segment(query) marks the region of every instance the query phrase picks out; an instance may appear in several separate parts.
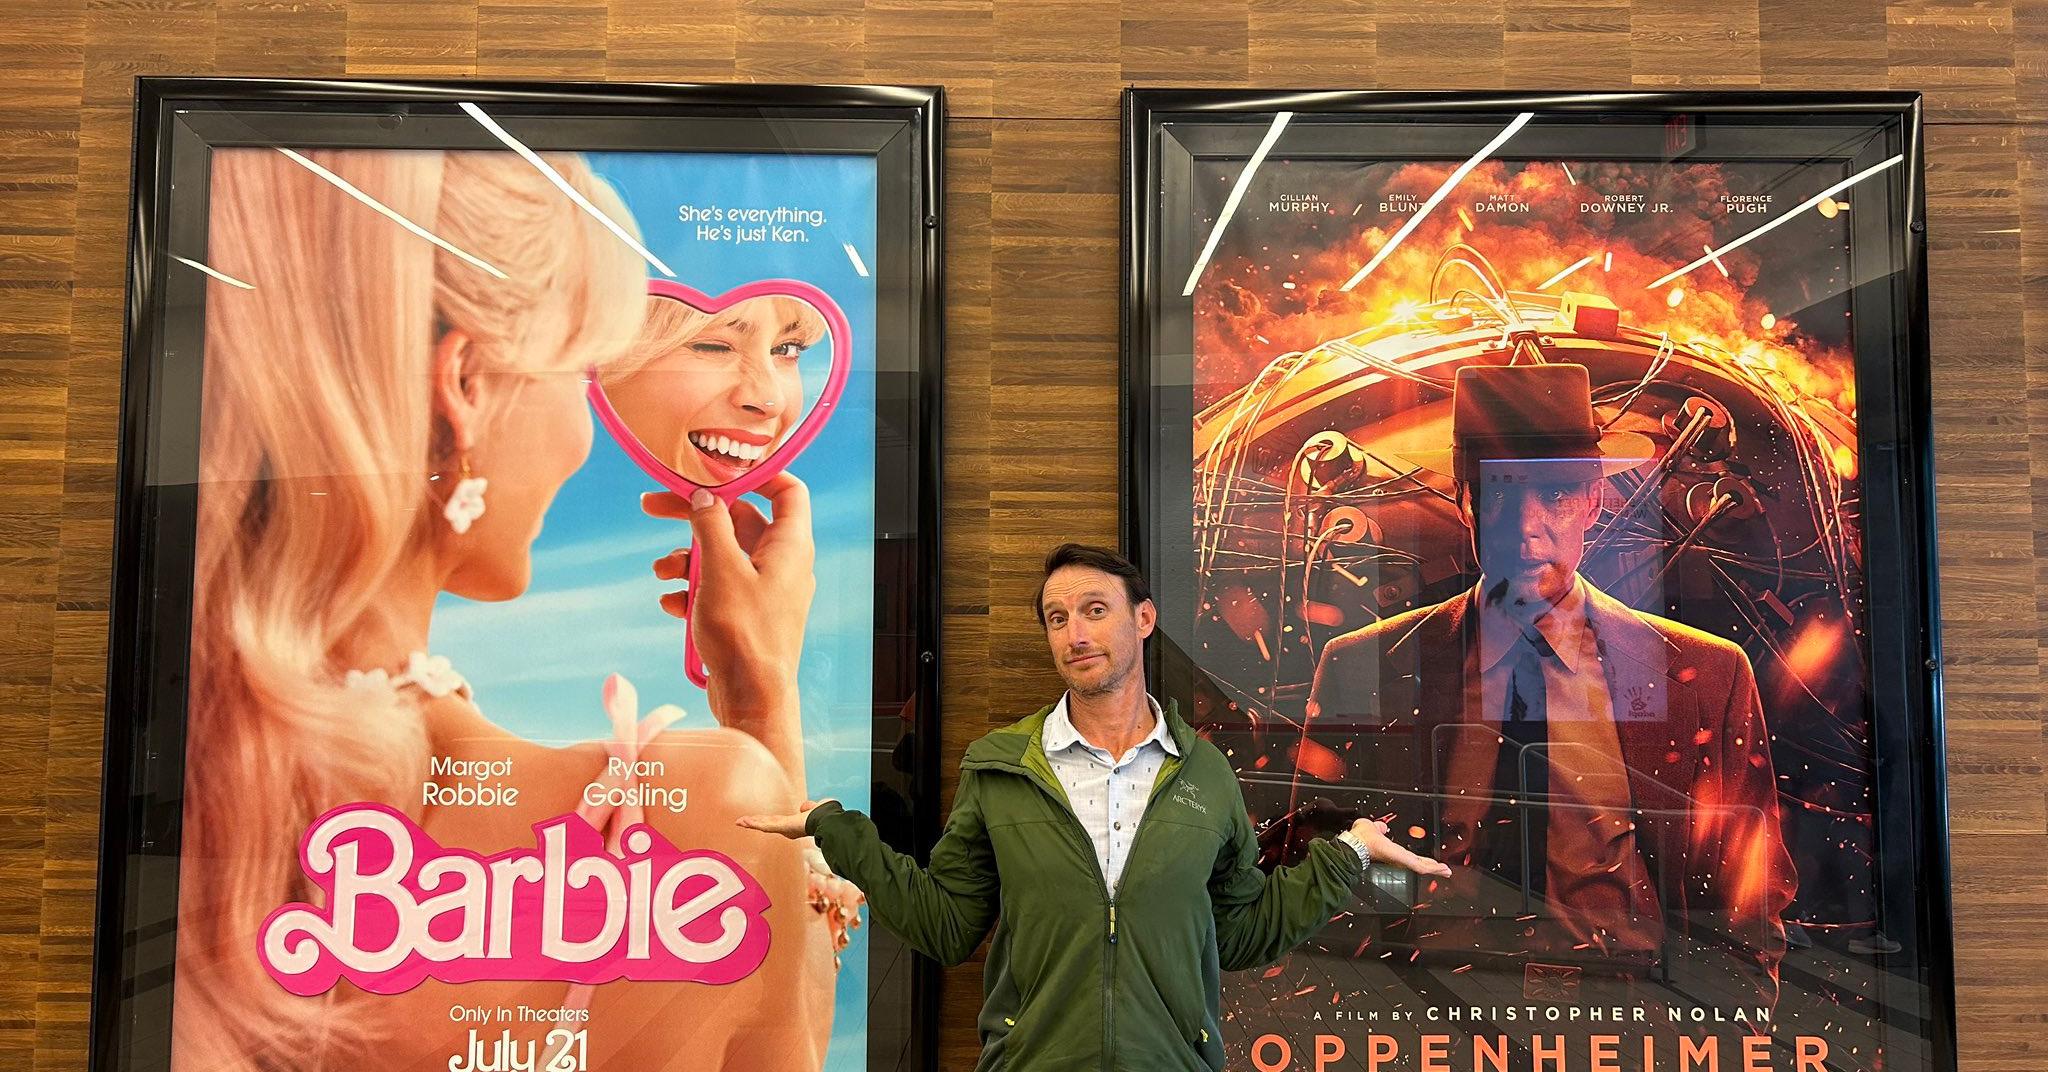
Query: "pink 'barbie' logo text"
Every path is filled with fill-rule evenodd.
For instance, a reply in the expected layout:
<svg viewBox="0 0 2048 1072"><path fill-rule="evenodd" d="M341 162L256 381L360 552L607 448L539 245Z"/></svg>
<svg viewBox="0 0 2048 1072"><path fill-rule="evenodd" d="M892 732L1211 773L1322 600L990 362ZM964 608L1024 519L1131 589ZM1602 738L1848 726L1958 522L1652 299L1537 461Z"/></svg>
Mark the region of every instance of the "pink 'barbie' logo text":
<svg viewBox="0 0 2048 1072"><path fill-rule="evenodd" d="M599 832L577 815L565 815L534 825L537 849L515 849L489 857L440 846L406 816L382 804L358 803L335 808L315 821L299 847L302 870L326 893L326 908L294 902L271 912L261 928L258 953L269 975L294 995L326 993L342 977L375 994L401 993L429 978L451 983L484 980L555 980L594 984L619 979L730 983L746 977L762 964L770 943L767 895L753 877L721 852L683 852L643 824L626 830L620 856L609 853Z"/></svg>

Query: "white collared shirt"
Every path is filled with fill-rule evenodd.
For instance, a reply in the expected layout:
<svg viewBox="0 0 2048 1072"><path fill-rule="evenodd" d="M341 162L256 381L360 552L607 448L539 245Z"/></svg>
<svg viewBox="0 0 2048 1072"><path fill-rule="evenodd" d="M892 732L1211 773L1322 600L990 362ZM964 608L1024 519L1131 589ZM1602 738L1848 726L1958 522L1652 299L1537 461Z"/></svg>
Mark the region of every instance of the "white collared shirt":
<svg viewBox="0 0 2048 1072"><path fill-rule="evenodd" d="M1561 671L1565 678L1587 673L1599 663L1598 641L1587 619L1583 581L1575 576L1566 597L1531 623L1496 601L1477 597L1480 668L1483 675L1498 675L1501 682L1496 691L1504 703L1488 706L1489 718L1505 704L1507 674L1513 668L1507 657L1530 645L1526 635L1532 630L1548 644L1556 658L1545 660L1546 677ZM1567 710L1554 717L1565 718L1590 717L1585 708L1605 709L1604 675L1596 671L1589 675L1601 681L1599 697L1569 697ZM1483 581L1479 590L1484 593L1490 585Z"/></svg>
<svg viewBox="0 0 2048 1072"><path fill-rule="evenodd" d="M1541 756L1528 756L1520 763L1547 762L1543 813L1547 827L1547 888L1552 899L1563 904L1629 904L1628 926L1607 918L1587 937L1606 949L1653 951L1661 933L1656 888L1635 840L1632 794L1595 622L1590 619L1586 581L1577 577L1561 603L1533 621L1479 595L1478 640L1484 710L1481 723L1491 725L1507 721L1515 664L1532 651L1542 669L1545 724ZM1492 791L1519 797L1522 785L1493 786ZM1550 650L1546 655L1530 638L1532 630ZM1485 773L1471 772L1491 781L1493 760L1487 760ZM1564 912L1568 926L1581 917ZM1516 747L1502 738L1501 748Z"/></svg>
<svg viewBox="0 0 2048 1072"><path fill-rule="evenodd" d="M1551 652L1536 654L1542 669L1547 744L1544 749L1551 767L1550 795L1585 798L1577 802L1626 810L1630 805L1625 765L1617 735L1598 635L1589 619L1584 580L1575 577L1572 587L1562 601L1532 622L1496 602L1479 597L1478 633L1484 721L1506 720L1515 663L1534 647L1530 635L1540 636Z"/></svg>
<svg viewBox="0 0 2048 1072"><path fill-rule="evenodd" d="M1114 892L1160 771L1167 757L1181 755L1158 703L1148 694L1147 699L1155 720L1151 734L1119 758L1085 740L1073 726L1064 694L1046 719L1042 731L1042 746L1077 818L1092 840L1107 890Z"/></svg>

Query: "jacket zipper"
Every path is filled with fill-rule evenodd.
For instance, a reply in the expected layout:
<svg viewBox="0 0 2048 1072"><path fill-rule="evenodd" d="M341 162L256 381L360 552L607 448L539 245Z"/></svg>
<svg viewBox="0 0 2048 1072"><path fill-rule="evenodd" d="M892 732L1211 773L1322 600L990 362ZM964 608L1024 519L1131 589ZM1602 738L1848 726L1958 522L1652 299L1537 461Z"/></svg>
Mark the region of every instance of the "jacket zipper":
<svg viewBox="0 0 2048 1072"><path fill-rule="evenodd" d="M1115 926L1115 892L1111 890L1088 833L1062 791L1056 792L1045 784L1044 777L1026 767L1027 778L1039 787L1041 792L1055 800L1069 820L1068 829L1079 836L1079 846L1097 879L1097 888L1106 890L1107 938L1104 950L1103 1020L1104 1024L1103 1072L1109 1072L1113 1037L1114 958L1113 947L1116 941Z"/></svg>
<svg viewBox="0 0 2048 1072"><path fill-rule="evenodd" d="M1112 890L1108 896L1108 939L1104 949L1103 1019L1104 1031L1102 1066L1105 1072L1111 1072L1114 1049L1114 997L1117 986L1115 972L1115 894Z"/></svg>
<svg viewBox="0 0 2048 1072"><path fill-rule="evenodd" d="M1145 821L1152 814L1153 804L1180 775L1180 768L1176 767L1172 775L1159 781L1148 795L1145 813L1134 832L1124 867L1108 897L1108 942L1105 958L1105 977L1112 985L1105 989L1105 1010L1104 1071L1109 1072L1111 1056L1113 1052L1113 1033L1114 955L1117 942L1116 925L1116 905L1123 880L1130 873L1142 837L1146 829Z"/></svg>
<svg viewBox="0 0 2048 1072"><path fill-rule="evenodd" d="M1042 777L1031 771L1033 781L1039 784L1040 790L1057 801L1068 818L1070 831L1079 834L1083 853L1097 877L1099 887L1106 890L1107 925L1104 951L1103 1072L1111 1072L1114 1039L1115 947L1117 943L1116 920L1116 900L1146 826L1143 819L1134 833L1124 872L1120 874L1114 888L1110 887L1087 831L1063 793L1054 793L1043 784ZM1178 766L1172 776L1154 786L1147 799L1147 812L1168 787L1180 777Z"/></svg>

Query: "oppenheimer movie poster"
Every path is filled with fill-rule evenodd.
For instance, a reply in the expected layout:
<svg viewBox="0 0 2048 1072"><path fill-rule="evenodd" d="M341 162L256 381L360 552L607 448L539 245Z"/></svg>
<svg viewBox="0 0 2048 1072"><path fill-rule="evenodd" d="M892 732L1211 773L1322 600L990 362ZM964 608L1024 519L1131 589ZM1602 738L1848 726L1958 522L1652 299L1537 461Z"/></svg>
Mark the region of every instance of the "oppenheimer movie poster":
<svg viewBox="0 0 2048 1072"><path fill-rule="evenodd" d="M241 148L214 153L208 195L203 406L172 1057L177 1072L312 1070L854 1069L866 1067L867 952L860 892L831 875L810 844L737 829L733 819L830 796L864 808L870 791L873 622L875 162L861 155L559 153ZM758 483L716 526L692 523L688 489Z"/></svg>
<svg viewBox="0 0 2048 1072"><path fill-rule="evenodd" d="M1195 157L1189 183L1191 248L1229 219L1192 279L1193 449L1179 475L1193 495L1186 560L1156 566L1194 594L1195 717L1230 754L1275 861L1304 835L1365 815L1455 868L1446 881L1379 872L1352 910L1276 966L1225 980L1231 1068L1488 1072L1662 1070L1815 1072L1923 1067L1924 1053L1892 1051L1874 1023L1889 996L1877 910L1868 649L1852 303L1852 218L1877 209L1838 162L1638 160L1492 158L1453 178L1460 162L1291 158L1280 150L1231 198L1245 160Z"/></svg>

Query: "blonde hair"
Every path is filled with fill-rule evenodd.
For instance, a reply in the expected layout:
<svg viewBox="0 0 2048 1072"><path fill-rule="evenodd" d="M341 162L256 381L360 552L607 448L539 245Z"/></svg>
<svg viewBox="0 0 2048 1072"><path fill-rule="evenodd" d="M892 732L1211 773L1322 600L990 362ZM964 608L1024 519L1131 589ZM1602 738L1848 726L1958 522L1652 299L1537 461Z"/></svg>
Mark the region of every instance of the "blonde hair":
<svg viewBox="0 0 2048 1072"><path fill-rule="evenodd" d="M316 815L349 801L377 801L414 812L428 746L419 708L408 698L345 687L346 641L377 622L386 589L415 555L427 554L440 509L427 476L448 466L431 389L436 338L449 328L466 333L481 370L531 375L574 373L616 359L638 331L646 282L637 256L511 152L333 151L304 154L403 216L505 273L503 280L408 232L279 152L251 148L214 154L207 261L255 287L246 291L213 282L208 291L173 1050L182 1067L251 1071L306 1067L308 1049L359 1044L369 1031L347 1001L294 997L266 976L255 954L262 919L286 902L320 900L297 862L298 841ZM614 219L629 220L617 196L572 155L549 162Z"/></svg>
<svg viewBox="0 0 2048 1072"><path fill-rule="evenodd" d="M750 298L718 314L705 313L679 300L651 295L646 302L647 311L639 335L626 355L607 368L607 376L623 379L643 370L651 363L685 345L715 323L722 316L730 322L739 320L742 308L764 300L771 302L777 324L787 325L806 347L816 344L826 334L826 323L821 312L804 300L783 296L769 296Z"/></svg>

